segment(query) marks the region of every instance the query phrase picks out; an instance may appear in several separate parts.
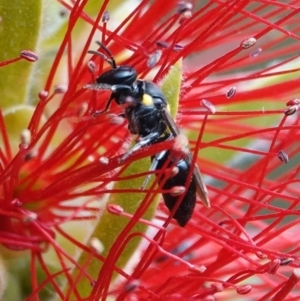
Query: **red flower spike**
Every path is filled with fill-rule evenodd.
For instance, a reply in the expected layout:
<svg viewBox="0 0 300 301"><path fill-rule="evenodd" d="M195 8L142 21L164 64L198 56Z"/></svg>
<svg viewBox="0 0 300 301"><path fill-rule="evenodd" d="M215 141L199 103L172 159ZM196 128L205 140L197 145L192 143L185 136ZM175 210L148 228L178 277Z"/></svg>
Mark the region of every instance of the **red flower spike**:
<svg viewBox="0 0 300 301"><path fill-rule="evenodd" d="M270 261L268 273L273 274L275 274L280 266L281 264L281 263L280 259L274 259L271 263Z"/></svg>
<svg viewBox="0 0 300 301"><path fill-rule="evenodd" d="M61 2L70 16L65 36L56 54L44 86L37 87L39 94L32 103L37 103L29 124L18 131L17 137L20 148L14 151L8 113L1 115L0 125L3 144L0 151L1 185L1 245L13 250L29 250L31 257L30 271L33 290L26 300L38 300L38 294L47 290L54 290L60 300L106 300L111 297L120 300L233 300L243 293L251 300L295 298L299 295L298 271L293 269L299 264L298 218L299 190L299 164L292 164L299 154L298 140L300 127L298 115L299 69L295 63L298 56L300 1L211 1L203 5L196 1L182 2L177 7L177 1L142 1L136 6L131 7L125 19L113 28L118 19L107 1L91 15L86 1ZM98 50L95 40L100 40L114 55L117 65L127 65L135 67L140 77L159 84L178 60L183 60L183 78L176 122L187 139L178 139L144 147L122 161L131 137L127 129L127 122L123 116L124 108L135 104L130 97L125 98L123 107L112 103L107 112L99 114L105 107L111 91L86 89L101 74L111 68L101 57L92 57L87 50ZM208 187L211 209L204 208L198 200L192 217L184 228L179 228L161 201L153 221L147 220L144 214L154 201L154 196L162 192L163 183L158 184L156 176L172 177L179 171L177 166L166 166L161 170L157 170L126 174L129 165L151 157L161 151L170 150L183 157L188 145ZM103 233L115 238L110 248L102 248L103 241L99 237L91 239L88 224L90 220L99 220L99 216L116 217L119 222L125 220L125 226L116 237L103 221ZM138 254L132 255L132 265L129 270L119 263L131 242L139 238L144 238ZM108 195L128 198L127 204L104 203ZM90 30L78 38L76 31L83 21ZM187 185L172 188L169 192L180 195L189 189ZM139 193L138 209L130 210L131 197ZM79 261L69 253L69 245L84 255ZM55 260L47 258L46 248L55 254L56 268L49 265ZM153 183L143 190L142 181L150 174ZM129 182L126 188L116 189L112 183ZM46 279L38 279L38 265L44 272ZM26 52L22 58L34 61L35 56ZM0 63L4 68L21 57ZM136 226L147 225L149 232L137 230ZM67 283L67 288L60 287L61 278ZM62 243L57 233L69 244ZM60 86L57 80L69 84Z"/></svg>
<svg viewBox="0 0 300 301"><path fill-rule="evenodd" d="M88 111L88 103L82 103L80 107L78 109L77 114L76 114L78 118L82 118Z"/></svg>
<svg viewBox="0 0 300 301"><path fill-rule="evenodd" d="M216 301L215 297L213 296L207 296L203 298L202 301Z"/></svg>
<svg viewBox="0 0 300 301"><path fill-rule="evenodd" d="M216 292L222 292L224 288L224 286L220 283L216 283L212 285L212 287L215 291Z"/></svg>
<svg viewBox="0 0 300 301"><path fill-rule="evenodd" d="M39 92L38 96L40 100L44 100L48 97L49 93L48 91L42 90L43 91Z"/></svg>
<svg viewBox="0 0 300 301"><path fill-rule="evenodd" d="M22 57L18 57L8 60L0 62L0 67L6 66L10 64L14 63L22 59L20 58Z"/></svg>
<svg viewBox="0 0 300 301"><path fill-rule="evenodd" d="M245 286L241 286L237 288L237 292L238 294L242 294L243 295L248 294L250 293L252 289L251 285L243 285Z"/></svg>
<svg viewBox="0 0 300 301"><path fill-rule="evenodd" d="M284 285L279 291L272 299L272 301L275 301L284 300L288 295L294 288L298 283L300 279L300 269L294 269L293 273L292 274L289 279L288 279Z"/></svg>

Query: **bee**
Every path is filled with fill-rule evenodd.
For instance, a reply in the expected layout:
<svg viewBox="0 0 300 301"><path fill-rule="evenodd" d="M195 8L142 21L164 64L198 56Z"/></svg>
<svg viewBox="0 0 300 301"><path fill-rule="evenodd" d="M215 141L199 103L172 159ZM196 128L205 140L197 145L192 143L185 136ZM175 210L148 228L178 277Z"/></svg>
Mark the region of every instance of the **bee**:
<svg viewBox="0 0 300 301"><path fill-rule="evenodd" d="M132 153L146 146L172 139L178 136L180 132L175 122L169 112L169 105L162 91L154 82L138 79L137 71L134 67L123 65L117 66L114 57L106 46L99 42L97 42L105 54L99 51L89 50L88 53L99 56L107 62L112 68L97 77L95 82L86 86L87 89L100 90L108 89L112 92L103 111L95 113L100 115L108 110L113 100L120 106L125 105L124 116L128 122L128 128L131 134L138 135L140 140L121 158L124 160L129 157ZM192 161L192 155L188 148L184 159L179 159L173 158L170 151L166 151L160 152L151 158L152 164L149 171L160 170L168 160L168 166L173 166L177 167L177 173L164 181L162 188L170 191L171 187L182 186L188 187L186 190L181 202L173 217L177 221L179 225L183 227L187 224L191 217L196 203L197 193L205 207L210 207L210 203L206 187L202 180L201 174L197 165L194 165L193 173L188 184L187 179L190 172ZM170 193L163 193L164 203L171 212L179 197ZM146 180L143 185L144 188L149 180Z"/></svg>

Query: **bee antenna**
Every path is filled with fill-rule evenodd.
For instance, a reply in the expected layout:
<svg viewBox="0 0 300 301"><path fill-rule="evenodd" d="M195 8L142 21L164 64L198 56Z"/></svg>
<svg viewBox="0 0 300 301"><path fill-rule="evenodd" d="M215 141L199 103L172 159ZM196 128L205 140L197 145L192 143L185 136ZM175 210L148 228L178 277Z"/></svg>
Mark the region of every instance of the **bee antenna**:
<svg viewBox="0 0 300 301"><path fill-rule="evenodd" d="M106 62L110 64L110 65L113 69L117 69L116 68L115 62L110 59L106 56L98 51L92 50L88 50L88 53L93 54L99 56L106 61Z"/></svg>
<svg viewBox="0 0 300 301"><path fill-rule="evenodd" d="M116 69L117 67L115 60L112 54L108 48L102 43L100 41L96 41L97 44L104 49L104 50L108 55L110 58L110 60L108 60L112 63L110 63L113 69Z"/></svg>

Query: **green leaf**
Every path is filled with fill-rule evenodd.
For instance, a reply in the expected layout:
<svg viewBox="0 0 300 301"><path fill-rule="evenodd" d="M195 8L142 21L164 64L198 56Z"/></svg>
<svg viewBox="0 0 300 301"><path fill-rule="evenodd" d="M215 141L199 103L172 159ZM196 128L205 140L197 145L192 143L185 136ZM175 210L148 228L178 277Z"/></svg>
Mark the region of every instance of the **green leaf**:
<svg viewBox="0 0 300 301"><path fill-rule="evenodd" d="M134 2L130 0L128 1L110 0L107 4L106 10L110 12L112 14L114 14L114 18L116 18L116 14L118 13L118 9L119 10L123 13L119 16L124 19L126 15L128 14L124 13L124 8L126 11L126 5L128 8L128 12L132 11L132 7L134 4ZM104 1L102 0L101 1L97 0L89 0L86 6L85 7L85 11L90 15L96 15L99 11L103 5ZM118 20L121 22L120 18Z"/></svg>
<svg viewBox="0 0 300 301"><path fill-rule="evenodd" d="M42 0L0 0L0 14L1 18L0 29L0 62L19 57L21 51L26 50L35 51L38 40L40 30L42 10ZM33 66L33 63L23 60L17 62L0 68L0 75L1 107L6 108L18 104L25 103L27 98L28 89L30 80L35 80L30 77Z"/></svg>
<svg viewBox="0 0 300 301"><path fill-rule="evenodd" d="M182 79L182 60L179 60L175 65L171 67L167 76L163 81L162 86L162 90L167 99L168 102L170 106L170 111L173 118L175 118L178 111L178 107L180 98L180 91Z"/></svg>
<svg viewBox="0 0 300 301"><path fill-rule="evenodd" d="M35 110L36 109L32 106L26 105L17 105L11 107L3 112L5 124L6 124L6 131L8 135L11 148L14 154L18 151L20 142L21 132L28 127L28 124Z"/></svg>
<svg viewBox="0 0 300 301"><path fill-rule="evenodd" d="M9 286L8 283L10 284L10 280L12 279L8 279L8 276L6 264L5 260L4 260L2 255L0 253L0 297L2 300L3 295Z"/></svg>
<svg viewBox="0 0 300 301"><path fill-rule="evenodd" d="M47 6L43 11L42 22L40 30L40 34L38 44L38 53L40 54L39 59L34 65L34 68L32 76L33 80L31 82L29 94L28 99L30 103L35 104L40 100L37 97L38 93L43 89L58 50L61 43L66 34L69 16L69 11L62 6L58 1L52 1L44 0ZM64 68L64 71L57 74L66 74ZM67 78L67 75L64 77Z"/></svg>

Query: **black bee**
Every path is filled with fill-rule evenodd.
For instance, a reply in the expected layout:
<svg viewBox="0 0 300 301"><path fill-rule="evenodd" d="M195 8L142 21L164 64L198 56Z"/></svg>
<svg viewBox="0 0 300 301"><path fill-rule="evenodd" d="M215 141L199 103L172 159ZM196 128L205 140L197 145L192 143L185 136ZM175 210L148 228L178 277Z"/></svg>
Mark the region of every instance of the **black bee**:
<svg viewBox="0 0 300 301"><path fill-rule="evenodd" d="M122 105L126 104L124 115L128 122L128 128L131 134L139 135L139 141L123 156L123 160L131 154L145 146L157 143L168 139L172 139L180 134L179 130L177 126L169 112L169 106L163 93L157 85L150 81L137 79L138 75L136 69L131 66L117 66L114 58L106 46L98 42L98 44L106 53L106 55L98 51L94 51L90 50L89 53L97 55L104 59L113 68L101 74L94 83L84 88L99 90L108 89L112 92L104 110L100 112L96 112L96 115L103 113L108 110L112 101L115 100L118 105ZM173 217L181 227L185 226L191 217L196 203L196 194L198 194L203 203L206 207L210 207L210 203L206 187L202 180L200 172L197 165L195 165L191 180L180 204ZM186 157L180 160L170 157L170 151L163 151L152 158L152 164L150 170L159 170L168 161L170 161L169 166L174 165L177 167L177 173L165 181L162 188L168 190L175 186L186 186L186 183L192 161L192 156L189 150L186 153ZM163 197L165 204L171 212L180 196L175 196L169 193L164 193ZM143 186L145 188L147 180Z"/></svg>

